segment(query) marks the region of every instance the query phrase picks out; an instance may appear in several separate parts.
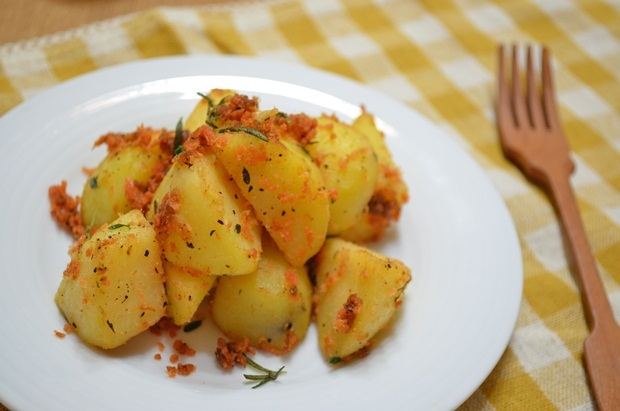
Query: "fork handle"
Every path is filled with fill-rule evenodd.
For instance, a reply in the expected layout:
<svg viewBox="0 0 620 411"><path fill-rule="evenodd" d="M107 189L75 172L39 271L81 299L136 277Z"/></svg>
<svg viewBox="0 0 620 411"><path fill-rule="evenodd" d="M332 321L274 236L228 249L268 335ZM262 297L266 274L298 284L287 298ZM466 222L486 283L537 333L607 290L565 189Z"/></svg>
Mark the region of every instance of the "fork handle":
<svg viewBox="0 0 620 411"><path fill-rule="evenodd" d="M614 315L598 271L586 234L580 215L576 199L569 180L569 174L559 171L550 176L549 186L564 230L568 248L570 262L574 265L580 285L586 317L591 330L598 325L604 326L615 325Z"/></svg>

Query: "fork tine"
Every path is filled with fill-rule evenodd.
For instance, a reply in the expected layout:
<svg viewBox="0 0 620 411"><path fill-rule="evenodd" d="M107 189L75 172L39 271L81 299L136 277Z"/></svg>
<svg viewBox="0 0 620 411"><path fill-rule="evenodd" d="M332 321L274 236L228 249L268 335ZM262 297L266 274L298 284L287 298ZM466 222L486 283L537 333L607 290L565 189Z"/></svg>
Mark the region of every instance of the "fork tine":
<svg viewBox="0 0 620 411"><path fill-rule="evenodd" d="M534 71L532 53L532 46L527 46L527 66L526 70L528 102L527 105L529 109L530 121L533 127L538 127L545 126L545 122L543 108L540 95L538 90L535 72Z"/></svg>
<svg viewBox="0 0 620 411"><path fill-rule="evenodd" d="M513 44L512 51L512 108L515 122L518 128L523 129L529 124L529 120L527 112L527 108L520 82L518 58L518 47Z"/></svg>
<svg viewBox="0 0 620 411"><path fill-rule="evenodd" d="M508 125L512 125L514 120L513 118L512 111L506 78L506 73L504 53L504 46L500 44L498 52L498 65L497 106L496 113L498 120L498 124L505 128ZM500 133L501 138L504 133Z"/></svg>
<svg viewBox="0 0 620 411"><path fill-rule="evenodd" d="M542 53L542 79L543 101L545 113L545 119L548 127L552 130L560 130L560 124L555 101L555 94L551 69L550 57L550 53L546 47L544 47Z"/></svg>

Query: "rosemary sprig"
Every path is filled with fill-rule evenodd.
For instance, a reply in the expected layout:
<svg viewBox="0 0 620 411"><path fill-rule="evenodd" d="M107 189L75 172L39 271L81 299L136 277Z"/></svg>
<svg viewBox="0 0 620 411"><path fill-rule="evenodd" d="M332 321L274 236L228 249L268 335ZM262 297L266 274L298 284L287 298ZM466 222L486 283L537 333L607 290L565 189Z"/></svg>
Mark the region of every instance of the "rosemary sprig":
<svg viewBox="0 0 620 411"><path fill-rule="evenodd" d="M182 144L183 130L183 120L181 116L176 124L174 141L173 150L174 155L178 155L184 151Z"/></svg>
<svg viewBox="0 0 620 411"><path fill-rule="evenodd" d="M230 132L243 132L251 135L258 138L263 141L268 142L269 142L269 140L264 134L257 130L249 127L237 126L239 127L231 127L225 128L218 130L218 134Z"/></svg>
<svg viewBox="0 0 620 411"><path fill-rule="evenodd" d="M254 381L258 381L258 383L251 388L253 389L257 388L271 381L275 381L280 375L287 373L284 370L285 367L283 366L276 371L270 370L258 364L245 354L244 355L248 363L248 364L257 370L266 373L262 375L250 374L244 374L244 377L248 380Z"/></svg>
<svg viewBox="0 0 620 411"><path fill-rule="evenodd" d="M219 115L217 111L217 108L225 103L225 98L221 99L217 104L217 105L207 96L199 94L208 101L208 105L207 114L206 118L205 123L215 130L219 128L218 124Z"/></svg>
<svg viewBox="0 0 620 411"><path fill-rule="evenodd" d="M199 92L197 92L197 96L198 95L202 98L207 101L209 109L211 109L214 105L212 99L207 95L203 93Z"/></svg>

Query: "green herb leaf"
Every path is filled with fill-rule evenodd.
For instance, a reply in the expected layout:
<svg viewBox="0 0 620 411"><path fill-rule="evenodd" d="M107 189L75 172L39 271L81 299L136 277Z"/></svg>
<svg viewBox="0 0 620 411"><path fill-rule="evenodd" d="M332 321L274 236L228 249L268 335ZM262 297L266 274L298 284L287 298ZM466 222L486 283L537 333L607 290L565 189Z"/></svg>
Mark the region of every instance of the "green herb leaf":
<svg viewBox="0 0 620 411"><path fill-rule="evenodd" d="M173 147L175 156L177 154L177 150L179 150L179 147L182 147L183 127L183 121L182 117L180 117L176 125L175 132L174 144Z"/></svg>
<svg viewBox="0 0 620 411"><path fill-rule="evenodd" d="M209 107L207 111L207 117L205 121L205 123L214 129L218 129L217 121L219 117L219 115L216 109L220 106L224 104L226 99L225 98L221 100L220 100L217 105L214 104L212 100L209 99L209 103L210 101Z"/></svg>
<svg viewBox="0 0 620 411"><path fill-rule="evenodd" d="M244 355L248 364L252 367L267 374L262 375L248 374L244 374L244 376L247 380L256 381L260 382L252 387L254 389L259 387L271 381L275 381L282 374L287 373L284 370L285 367L283 365L279 370L275 371L270 370L258 364L245 354Z"/></svg>
<svg viewBox="0 0 620 411"><path fill-rule="evenodd" d="M202 98L208 102L208 105L210 108L213 107L213 102L211 98L207 95L203 93L199 92L197 92L197 96L198 95Z"/></svg>
<svg viewBox="0 0 620 411"><path fill-rule="evenodd" d="M298 148L299 146L301 150L307 155L311 158L312 158L312 155L311 154L304 145L298 144Z"/></svg>
<svg viewBox="0 0 620 411"><path fill-rule="evenodd" d="M230 127L218 130L218 134L226 133L228 132L232 133L237 132L243 132L251 135L263 141L268 142L269 142L269 140L264 134L257 130L249 127L237 126L235 127Z"/></svg>
<svg viewBox="0 0 620 411"><path fill-rule="evenodd" d="M186 324L183 328L183 331L186 332L190 332L200 327L202 323L202 321L201 320L197 320Z"/></svg>
<svg viewBox="0 0 620 411"><path fill-rule="evenodd" d="M287 123L290 119L288 114L283 112L281 112L279 111L276 115L277 117L281 117L285 119Z"/></svg>
<svg viewBox="0 0 620 411"><path fill-rule="evenodd" d="M175 149L173 154L175 155L175 156L180 154L184 152L185 152L185 148L181 145Z"/></svg>
<svg viewBox="0 0 620 411"><path fill-rule="evenodd" d="M90 187L94 189L98 188L98 183L97 176L94 176L90 178L89 183Z"/></svg>
<svg viewBox="0 0 620 411"><path fill-rule="evenodd" d="M108 229L113 230L115 230L124 227L130 228L130 226L126 224L118 223L119 224L115 224L108 227Z"/></svg>
<svg viewBox="0 0 620 411"><path fill-rule="evenodd" d="M337 364L343 361L344 360L340 357L334 356L329 359L329 363L332 364Z"/></svg>

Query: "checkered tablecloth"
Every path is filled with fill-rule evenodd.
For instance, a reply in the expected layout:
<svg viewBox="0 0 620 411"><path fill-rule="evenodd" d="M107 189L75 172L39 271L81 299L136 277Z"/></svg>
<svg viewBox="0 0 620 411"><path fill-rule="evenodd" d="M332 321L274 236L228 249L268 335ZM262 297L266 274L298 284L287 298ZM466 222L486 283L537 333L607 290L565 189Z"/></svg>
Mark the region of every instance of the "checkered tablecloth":
<svg viewBox="0 0 620 411"><path fill-rule="evenodd" d="M517 325L507 350L490 376L461 408L465 410L585 410L594 408L583 367L582 344L588 332L577 287L566 262L558 223L550 202L541 190L529 183L501 154L493 110L494 103L497 43L527 43L547 45L553 53L561 117L578 168L572 179L596 261L616 314L620 318L620 2L614 0L287 0L248 3L243 5L153 9L65 33L21 43L0 46L0 115L36 94L67 79L114 64L160 56L201 53L251 55L304 64L347 76L404 102L440 126L478 161L504 198L514 220L522 248L524 264L524 293Z"/></svg>

